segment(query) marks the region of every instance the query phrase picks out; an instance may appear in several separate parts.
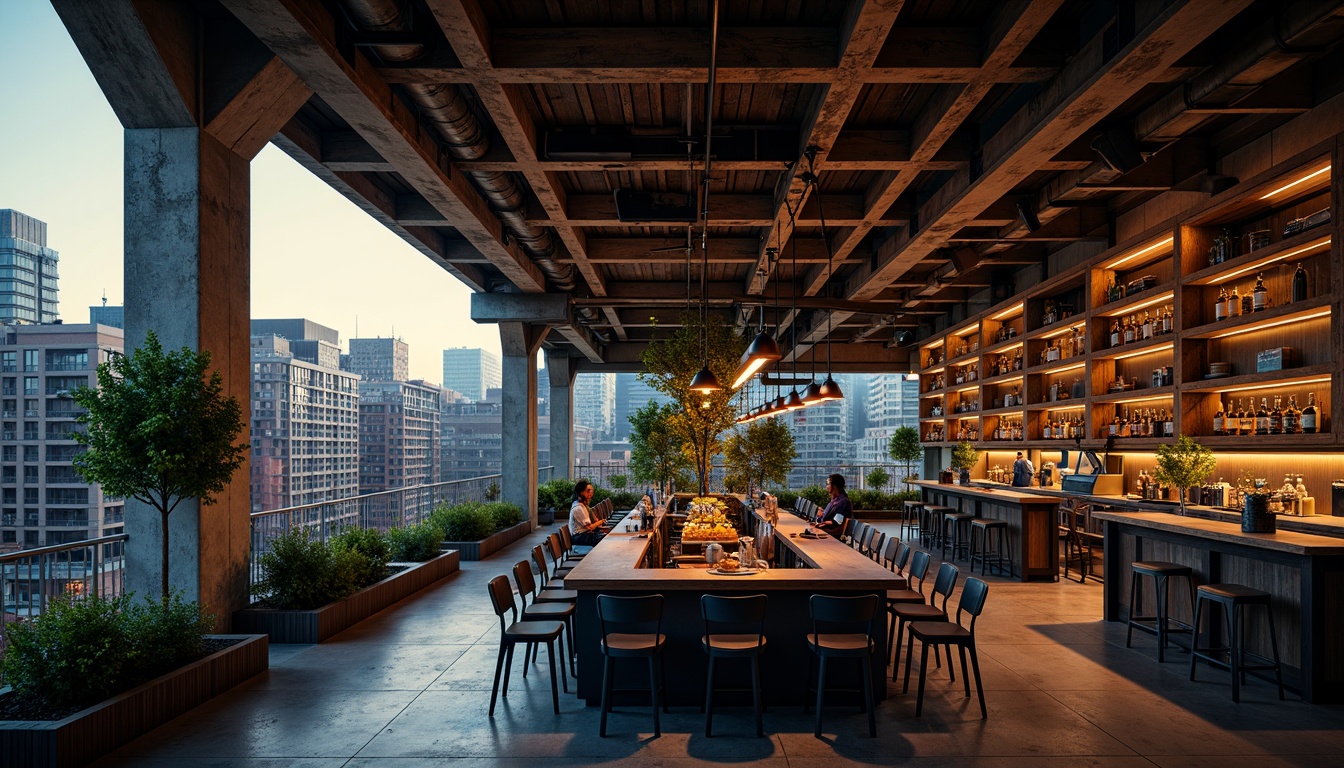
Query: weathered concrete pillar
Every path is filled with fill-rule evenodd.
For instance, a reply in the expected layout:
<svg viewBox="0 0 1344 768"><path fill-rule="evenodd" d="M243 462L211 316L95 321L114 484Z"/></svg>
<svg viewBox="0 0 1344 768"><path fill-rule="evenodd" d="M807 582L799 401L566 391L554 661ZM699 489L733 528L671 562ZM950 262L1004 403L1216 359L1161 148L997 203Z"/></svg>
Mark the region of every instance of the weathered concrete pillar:
<svg viewBox="0 0 1344 768"><path fill-rule="evenodd" d="M502 366L502 500L517 504L535 528L537 513L536 497L538 464L537 385L536 353L549 330L548 326L534 326L519 322L500 322L499 326L503 356Z"/></svg>
<svg viewBox="0 0 1344 768"><path fill-rule="evenodd" d="M574 467L573 442L573 386L577 372L575 360L562 351L546 350L546 360L550 389L550 425L549 438L550 462L553 466L556 477L570 477Z"/></svg>
<svg viewBox="0 0 1344 768"><path fill-rule="evenodd" d="M211 352L212 368L222 374L226 393L239 399L245 417L250 407L249 290L249 162L197 127L129 129L125 131L125 292L127 351L140 345L151 328L167 350L187 348ZM222 626L227 626L232 610L247 603L249 530L249 473L243 466L214 505L204 507L184 500L169 517L171 585L215 611ZM127 588L145 596L159 593L161 517L147 505L127 499Z"/></svg>

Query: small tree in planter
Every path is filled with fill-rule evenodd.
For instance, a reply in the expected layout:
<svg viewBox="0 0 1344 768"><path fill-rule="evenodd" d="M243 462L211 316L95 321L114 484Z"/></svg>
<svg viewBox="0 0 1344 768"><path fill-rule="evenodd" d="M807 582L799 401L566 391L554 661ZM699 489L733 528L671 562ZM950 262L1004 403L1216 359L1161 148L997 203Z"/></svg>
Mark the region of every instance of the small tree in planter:
<svg viewBox="0 0 1344 768"><path fill-rule="evenodd" d="M162 547L161 594L166 605L169 598L169 516L184 499L196 499L203 506L215 504L215 495L223 491L235 471L244 463L249 445L235 442L245 427L238 399L224 395L221 374L209 371L210 353L183 348L176 352L165 352L152 330L141 347L128 355L117 356L97 367L98 390L82 387L73 392L74 401L87 410L77 421L88 426L87 434L75 433L73 438L89 448L74 460L75 468L87 482L100 484L107 495L137 499L155 508L161 515Z"/></svg>
<svg viewBox="0 0 1344 768"><path fill-rule="evenodd" d="M970 485L970 471L979 461L979 452L975 450L971 443L964 441L957 444L953 449L951 467L960 471L960 483L964 485Z"/></svg>
<svg viewBox="0 0 1344 768"><path fill-rule="evenodd" d="M888 446L888 456L905 467L903 481L906 486L906 491L910 490L909 485L912 474L911 466L923 456L923 450L918 432L914 427L902 426L893 433Z"/></svg>
<svg viewBox="0 0 1344 768"><path fill-rule="evenodd" d="M890 481L890 475L886 470L881 467L877 467L866 474L865 479L868 488L877 491L881 492Z"/></svg>
<svg viewBox="0 0 1344 768"><path fill-rule="evenodd" d="M1158 482L1167 484L1178 489L1179 494L1180 514L1185 515L1187 490L1202 483L1216 468L1216 460L1212 451L1187 436L1181 435L1175 444L1158 445L1156 464L1154 475Z"/></svg>
<svg viewBox="0 0 1344 768"><path fill-rule="evenodd" d="M742 483L744 491L763 488L766 482L784 483L797 455L792 432L780 419L771 418L756 421L732 433L725 442L724 459L730 474Z"/></svg>

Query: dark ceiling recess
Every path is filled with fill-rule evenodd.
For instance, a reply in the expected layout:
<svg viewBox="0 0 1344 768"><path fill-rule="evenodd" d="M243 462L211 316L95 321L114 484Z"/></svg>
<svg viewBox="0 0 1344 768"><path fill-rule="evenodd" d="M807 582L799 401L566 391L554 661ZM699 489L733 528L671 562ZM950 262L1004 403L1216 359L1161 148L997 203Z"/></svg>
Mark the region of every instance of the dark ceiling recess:
<svg viewBox="0 0 1344 768"><path fill-rule="evenodd" d="M543 152L549 161L608 161L615 162L664 158L684 158L687 154L687 139L679 133L643 133L620 129L598 128L564 128L547 131L543 136ZM780 128L734 127L716 129L713 143L714 161L776 161L787 163L796 161L799 135L796 127L785 126Z"/></svg>
<svg viewBox="0 0 1344 768"><path fill-rule="evenodd" d="M1028 232L1033 233L1038 231L1042 228L1042 223L1035 208L1034 201L1030 198L1019 198L1016 204L1016 207L1020 217Z"/></svg>
<svg viewBox="0 0 1344 768"><path fill-rule="evenodd" d="M1122 175L1135 170L1143 164L1145 159L1141 153L1131 131L1126 127L1114 127L1095 137L1091 145L1092 148L1111 169Z"/></svg>
<svg viewBox="0 0 1344 768"><path fill-rule="evenodd" d="M694 203L688 196L676 194L658 194L639 192L628 189L617 189L614 193L616 215L620 222L665 222L694 223L697 219Z"/></svg>

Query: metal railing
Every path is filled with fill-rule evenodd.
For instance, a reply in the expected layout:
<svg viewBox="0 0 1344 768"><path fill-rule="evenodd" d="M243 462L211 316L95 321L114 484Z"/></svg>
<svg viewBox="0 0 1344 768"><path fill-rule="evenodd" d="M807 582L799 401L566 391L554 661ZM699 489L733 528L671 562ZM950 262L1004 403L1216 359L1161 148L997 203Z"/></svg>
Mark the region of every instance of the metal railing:
<svg viewBox="0 0 1344 768"><path fill-rule="evenodd" d="M125 585L124 570L125 562L124 543L129 537L124 533L92 539L0 554L0 592L3 596L3 606L0 610L0 651L2 653L9 625L18 622L28 622L41 615L52 599L62 595L115 597L123 594Z"/></svg>

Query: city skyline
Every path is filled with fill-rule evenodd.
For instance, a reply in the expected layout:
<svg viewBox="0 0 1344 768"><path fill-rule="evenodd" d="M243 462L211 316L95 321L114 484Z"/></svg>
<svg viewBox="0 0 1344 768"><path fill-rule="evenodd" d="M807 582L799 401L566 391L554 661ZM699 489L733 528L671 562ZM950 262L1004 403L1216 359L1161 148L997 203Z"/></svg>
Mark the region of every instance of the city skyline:
<svg viewBox="0 0 1344 768"><path fill-rule="evenodd" d="M433 381L440 380L440 350L465 345L500 352L497 328L469 320L469 289L269 144L252 162L251 317L310 317L341 332L344 338L400 337L411 346L410 377ZM88 306L123 302L123 130L51 5L41 0L8 0L0 5L0 70L25 73L23 77L0 78L0 101L19 106L30 119L0 120L0 207L11 208L48 224L48 246L61 253L60 317L66 323L84 322ZM43 67L26 67L23 62L41 59Z"/></svg>

